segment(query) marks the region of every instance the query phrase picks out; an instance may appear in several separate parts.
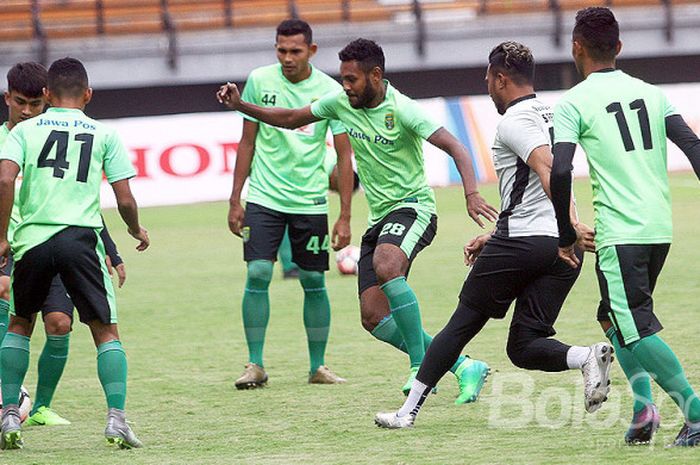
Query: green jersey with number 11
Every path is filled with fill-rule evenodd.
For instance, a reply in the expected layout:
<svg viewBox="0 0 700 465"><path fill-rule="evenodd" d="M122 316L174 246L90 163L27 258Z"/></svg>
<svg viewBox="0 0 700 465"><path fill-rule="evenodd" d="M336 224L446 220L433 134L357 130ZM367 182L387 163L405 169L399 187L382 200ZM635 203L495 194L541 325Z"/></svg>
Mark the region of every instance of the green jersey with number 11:
<svg viewBox="0 0 700 465"><path fill-rule="evenodd" d="M670 243L672 239L671 205L667 169L667 151L665 118L676 112L660 89L617 70L609 69L590 74L585 80L567 92L555 108L554 125L555 143L579 143L586 153L592 184L595 215L596 246L600 248L612 245Z"/></svg>
<svg viewBox="0 0 700 465"><path fill-rule="evenodd" d="M20 213L22 220L15 230L12 247L17 261L28 250L42 243L70 225L98 229L103 227L100 215L100 191L103 170L109 183L131 178L136 174L121 140L115 131L88 117L79 109L50 108L47 112L17 125L7 138L0 154L0 159L12 160L20 166L23 178L19 196Z"/></svg>

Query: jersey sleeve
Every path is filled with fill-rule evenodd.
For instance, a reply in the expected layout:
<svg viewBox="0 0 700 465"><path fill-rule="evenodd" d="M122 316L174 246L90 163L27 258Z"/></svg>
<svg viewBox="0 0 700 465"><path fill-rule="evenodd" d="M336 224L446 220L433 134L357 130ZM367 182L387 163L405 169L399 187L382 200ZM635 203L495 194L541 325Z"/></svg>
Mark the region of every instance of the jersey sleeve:
<svg viewBox="0 0 700 465"><path fill-rule="evenodd" d="M312 113L316 118L323 119L338 120L337 107L338 103L338 99L341 94L340 92L333 92L325 95L318 100L312 103L310 108ZM332 121L331 123L331 130L333 131Z"/></svg>
<svg viewBox="0 0 700 465"><path fill-rule="evenodd" d="M575 106L571 101L564 99L557 104L554 111L554 143L569 143L578 144L581 133L581 117L579 112Z"/></svg>
<svg viewBox="0 0 700 465"><path fill-rule="evenodd" d="M255 76L252 72L245 84L241 97L243 101L257 105L259 105L256 99L257 92L256 91L255 80ZM258 123L260 121L255 118L239 112L239 113L243 118L252 122Z"/></svg>
<svg viewBox="0 0 700 465"><path fill-rule="evenodd" d="M131 178L135 176L136 172L128 156L126 149L116 131L112 131L106 139L105 144L105 153L103 169L108 182L111 184L118 181Z"/></svg>
<svg viewBox="0 0 700 465"><path fill-rule="evenodd" d="M428 112L419 105L416 101L407 98L401 102L401 109L400 107L402 126L407 128L425 140L443 126L428 116Z"/></svg>
<svg viewBox="0 0 700 465"><path fill-rule="evenodd" d="M22 168L24 164L25 156L25 146L26 146L24 138L23 129L21 125L16 127L10 133L6 139L0 150L0 159L5 159L13 161Z"/></svg>
<svg viewBox="0 0 700 465"><path fill-rule="evenodd" d="M499 123L498 132L498 136L502 143L508 147L520 158L527 163L530 155L535 148L551 144L549 136L543 132L542 127L537 119L539 115L520 113L506 118Z"/></svg>
<svg viewBox="0 0 700 465"><path fill-rule="evenodd" d="M679 114L673 105L671 104L666 95L663 92L661 93L662 97L662 106L664 113L664 119L670 116Z"/></svg>

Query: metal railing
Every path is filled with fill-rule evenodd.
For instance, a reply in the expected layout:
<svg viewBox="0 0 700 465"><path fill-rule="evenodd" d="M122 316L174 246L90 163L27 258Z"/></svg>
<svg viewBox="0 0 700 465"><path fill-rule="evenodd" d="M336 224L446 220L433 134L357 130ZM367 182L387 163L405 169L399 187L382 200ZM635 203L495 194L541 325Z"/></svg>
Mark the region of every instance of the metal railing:
<svg viewBox="0 0 700 465"><path fill-rule="evenodd" d="M563 26L563 7L560 0L547 0L543 2L535 2L531 0L511 0L507 2L503 0L450 0L426 2L419 0L405 0L400 3L383 4L375 3L376 11L386 13L385 22L398 13L411 15L415 25L415 48L419 56L425 55L426 35L426 15L431 12L454 9L458 7L471 8L480 16L507 13L521 13L535 11L538 4L542 14L551 13L553 23L552 34L552 41L558 47L562 46ZM174 8L182 8L185 3L171 0L161 0L158 7L160 19L152 32L164 33L168 39L167 60L170 68L176 68L178 59L178 33L187 26L180 26L179 19L173 14ZM211 27L205 25L198 29L237 28L242 20L237 8L245 4L250 10L251 0L221 0L217 2L208 2L212 19ZM50 35L43 22L43 18L50 5L46 0L28 0L31 10L31 35L38 45L38 60L45 63L48 58L48 43ZM347 0L330 0L323 2L319 1L314 4L325 11L337 14L336 21L349 22L357 20L358 3ZM94 35L104 35L109 33L108 23L110 14L103 0L83 1L94 9ZM278 3L286 6L287 14L292 18L307 17L312 0L282 0ZM672 42L674 37L673 0L658 0L658 4L664 8L665 38L668 42ZM135 12L140 8L150 8L153 14L154 2L139 2L124 0ZM365 14L372 10L369 1L362 2ZM615 0L605 0L606 5L615 6ZM256 13L248 11L249 21L252 14L254 25ZM52 11L56 12L58 7L53 2ZM189 4L190 12L197 9ZM634 6L626 0L625 5ZM267 4L272 4L273 0L268 0ZM647 6L649 2L641 2Z"/></svg>

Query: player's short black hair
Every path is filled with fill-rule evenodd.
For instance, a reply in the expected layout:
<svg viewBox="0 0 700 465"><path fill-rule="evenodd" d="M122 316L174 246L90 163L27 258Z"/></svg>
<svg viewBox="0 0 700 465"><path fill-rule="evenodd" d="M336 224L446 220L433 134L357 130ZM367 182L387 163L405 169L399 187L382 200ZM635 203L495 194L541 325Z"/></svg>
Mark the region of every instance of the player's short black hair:
<svg viewBox="0 0 700 465"><path fill-rule="evenodd" d="M281 22L276 29L276 37L281 36L293 36L299 34L303 34L306 45L311 45L313 37L312 34L312 29L308 23L299 19L288 19Z"/></svg>
<svg viewBox="0 0 700 465"><path fill-rule="evenodd" d="M7 73L8 91L15 91L29 98L36 98L43 96L43 88L46 87L47 79L47 71L45 67L39 63L33 62L22 62L14 65Z"/></svg>
<svg viewBox="0 0 700 465"><path fill-rule="evenodd" d="M610 9L603 7L589 7L578 11L576 17L576 22L573 31L573 39L580 41L594 60L604 61L614 59L617 52L617 45L619 41L619 25L614 15Z"/></svg>
<svg viewBox="0 0 700 465"><path fill-rule="evenodd" d="M489 55L489 63L492 71L502 73L510 77L515 83L520 85L527 84L533 84L534 80L535 68L534 58L530 49L526 46L517 42L511 41L507 41L501 43L492 49Z"/></svg>
<svg viewBox="0 0 700 465"><path fill-rule="evenodd" d="M366 39L360 38L351 42L342 49L338 55L341 62L357 61L360 67L367 73L375 67L379 67L383 74L385 70L385 57L382 48L376 42Z"/></svg>
<svg viewBox="0 0 700 465"><path fill-rule="evenodd" d="M85 68L79 60L69 57L55 60L51 65L48 71L47 87L53 93L59 96L74 97L80 96L89 86L87 73Z"/></svg>

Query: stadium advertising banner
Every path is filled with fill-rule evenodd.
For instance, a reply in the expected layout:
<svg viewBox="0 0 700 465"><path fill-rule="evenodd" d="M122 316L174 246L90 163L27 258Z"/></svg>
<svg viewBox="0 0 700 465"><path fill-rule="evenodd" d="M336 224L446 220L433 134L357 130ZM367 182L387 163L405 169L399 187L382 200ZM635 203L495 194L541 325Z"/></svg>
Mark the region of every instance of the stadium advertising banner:
<svg viewBox="0 0 700 465"><path fill-rule="evenodd" d="M104 122L116 128L123 138L138 174L132 183L134 193L141 206L170 205L229 199L236 153L242 130L242 118L234 112L218 112L109 120ZM426 111L458 137L474 156L474 168L480 182L492 182L496 180L490 149L500 117L488 95L471 97L441 98L420 100ZM700 131L700 84L663 85L666 94L696 133ZM427 177L432 186L441 186L459 183L459 176L451 159L438 149L426 143L425 154ZM689 170L691 166L681 151L669 142L668 160L669 170ZM574 171L577 176L587 176L587 166L584 154L579 152L574 159ZM115 199L106 181L103 186L102 204L106 207L115 206ZM554 105L563 92L543 92L538 95L544 102Z"/></svg>

